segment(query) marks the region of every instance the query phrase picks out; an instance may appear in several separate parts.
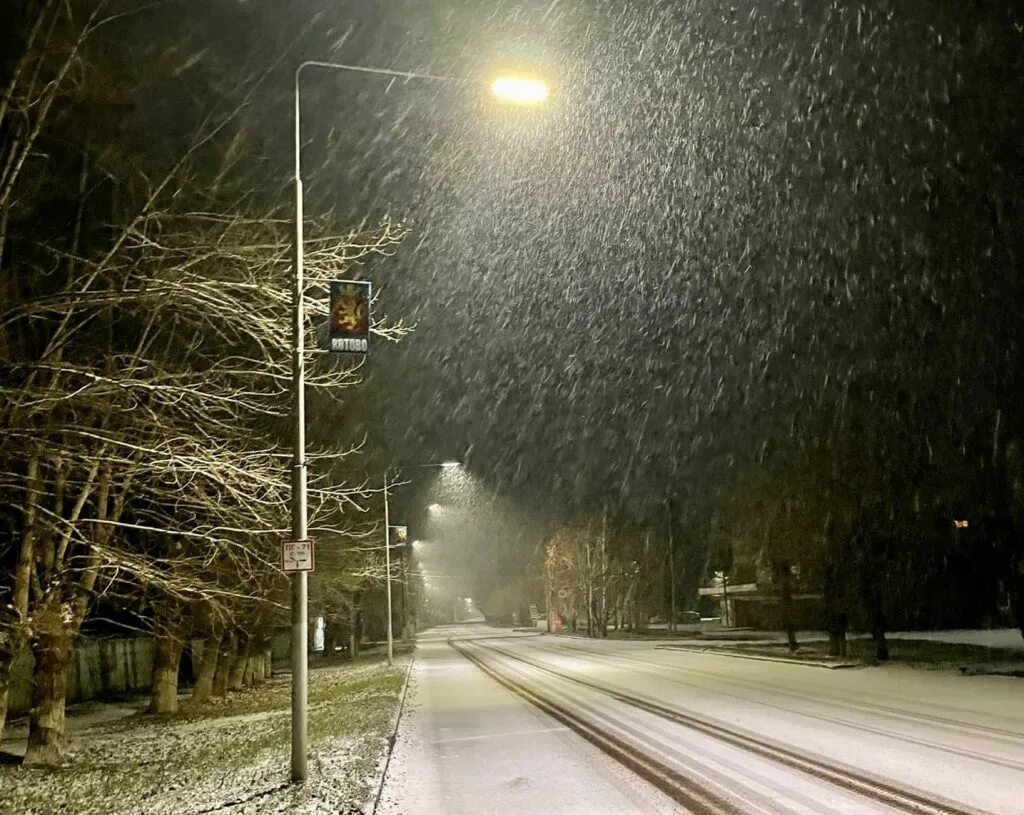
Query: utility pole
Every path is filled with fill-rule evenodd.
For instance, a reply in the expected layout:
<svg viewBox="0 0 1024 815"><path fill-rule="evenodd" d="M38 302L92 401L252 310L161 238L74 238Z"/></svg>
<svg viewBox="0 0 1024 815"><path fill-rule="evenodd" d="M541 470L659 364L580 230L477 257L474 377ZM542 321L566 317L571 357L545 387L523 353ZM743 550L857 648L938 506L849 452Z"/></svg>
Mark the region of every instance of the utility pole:
<svg viewBox="0 0 1024 815"><path fill-rule="evenodd" d="M593 584L592 543L590 533L590 526L588 523L586 538L586 590L587 604L588 626L588 637L595 638L594 627L594 601Z"/></svg>
<svg viewBox="0 0 1024 815"><path fill-rule="evenodd" d="M547 633L551 633L552 598L551 575L551 565L548 561L545 565L545 611L547 619L546 627ZM549 560L545 556L545 561Z"/></svg>
<svg viewBox="0 0 1024 815"><path fill-rule="evenodd" d="M300 100L299 84L302 68L301 64L294 74L294 180L293 291L293 337L292 382L294 439L292 470L291 535L292 541L304 541L307 537L307 469L305 452L304 285L303 195L301 171ZM307 601L307 571L292 572L290 590L291 626L291 782L301 782L307 778L307 690L308 668L307 640L308 632Z"/></svg>
<svg viewBox="0 0 1024 815"><path fill-rule="evenodd" d="M294 172L292 330L292 384L294 439L292 464L291 537L293 542L306 541L308 529L307 494L307 466L305 448L304 279L303 192L301 168L301 111L300 80L304 69L312 68L407 79L478 84L477 80L415 72L312 60L305 60L298 65L293 76L293 150ZM306 571L296 571L291 576L290 592L291 652L292 685L291 690L291 781L301 782L307 779L308 714L308 615L307 611L308 591ZM548 97L547 87L542 81L510 77L501 77L491 85L491 92L507 103L531 106L545 102ZM392 660L392 632L390 614L390 562L388 566L389 634L389 665ZM386 544L390 544L386 518L385 523ZM387 484L385 478L385 515L387 508Z"/></svg>
<svg viewBox="0 0 1024 815"><path fill-rule="evenodd" d="M390 550L391 546L389 512L389 473L385 468L384 481L384 527L385 539L384 544L386 568L386 594L387 616L387 665L392 666L394 657L393 644L393 619Z"/></svg>
<svg viewBox="0 0 1024 815"><path fill-rule="evenodd" d="M729 579L728 574L723 571L722 581L723 597L723 623L724 627L730 627L730 619L727 590Z"/></svg>
<svg viewBox="0 0 1024 815"><path fill-rule="evenodd" d="M601 570L601 579L599 599L600 603L601 637L607 637L607 625L608 621L607 602L607 507L605 506L603 510L602 523L602 531L600 541L600 548L599 567Z"/></svg>
<svg viewBox="0 0 1024 815"><path fill-rule="evenodd" d="M401 604L401 612L400 616L401 624L401 636L403 643L408 640L409 631L408 596L408 563L407 565L409 544L407 540L405 547L399 551L400 579L399 585Z"/></svg>
<svg viewBox="0 0 1024 815"><path fill-rule="evenodd" d="M669 498L667 502L668 514L668 550L669 570L670 592L670 605L669 630L674 633L676 630L676 587L674 561L674 527L672 502Z"/></svg>

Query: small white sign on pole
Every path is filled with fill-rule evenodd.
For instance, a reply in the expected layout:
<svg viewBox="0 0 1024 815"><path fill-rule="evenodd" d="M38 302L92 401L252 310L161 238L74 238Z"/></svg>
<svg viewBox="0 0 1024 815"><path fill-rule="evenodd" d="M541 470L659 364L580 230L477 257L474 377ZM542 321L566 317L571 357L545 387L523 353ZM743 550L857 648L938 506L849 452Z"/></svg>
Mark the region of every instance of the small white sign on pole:
<svg viewBox="0 0 1024 815"><path fill-rule="evenodd" d="M315 560L314 543L312 539L289 541L282 541L282 567L285 572L313 571L315 566Z"/></svg>

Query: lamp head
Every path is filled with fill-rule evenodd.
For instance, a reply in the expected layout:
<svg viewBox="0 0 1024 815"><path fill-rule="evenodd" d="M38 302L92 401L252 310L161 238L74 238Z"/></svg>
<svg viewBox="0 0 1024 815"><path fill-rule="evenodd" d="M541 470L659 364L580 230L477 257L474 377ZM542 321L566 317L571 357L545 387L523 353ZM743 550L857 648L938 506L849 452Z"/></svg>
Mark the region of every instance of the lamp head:
<svg viewBox="0 0 1024 815"><path fill-rule="evenodd" d="M520 105L536 105L544 103L548 99L549 93L546 83L539 79L530 77L509 75L496 78L490 87L493 94L503 101Z"/></svg>

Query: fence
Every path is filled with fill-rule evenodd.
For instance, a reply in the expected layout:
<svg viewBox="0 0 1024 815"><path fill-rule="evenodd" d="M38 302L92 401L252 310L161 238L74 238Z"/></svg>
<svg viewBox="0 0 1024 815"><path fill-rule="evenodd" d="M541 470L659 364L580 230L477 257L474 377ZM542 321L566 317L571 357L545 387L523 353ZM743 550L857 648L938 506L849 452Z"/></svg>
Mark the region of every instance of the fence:
<svg viewBox="0 0 1024 815"><path fill-rule="evenodd" d="M79 639L76 645L69 675L67 702L72 703L113 695L147 690L151 685L154 647L152 638ZM9 715L15 716L27 713L31 707L32 679L34 660L29 650L25 649L13 663L9 701Z"/></svg>

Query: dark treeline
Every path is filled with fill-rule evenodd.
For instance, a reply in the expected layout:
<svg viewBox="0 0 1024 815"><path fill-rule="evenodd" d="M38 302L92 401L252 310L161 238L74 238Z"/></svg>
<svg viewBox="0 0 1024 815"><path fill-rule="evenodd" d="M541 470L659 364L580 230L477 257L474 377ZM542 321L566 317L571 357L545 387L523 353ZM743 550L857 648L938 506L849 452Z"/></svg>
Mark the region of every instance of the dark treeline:
<svg viewBox="0 0 1024 815"><path fill-rule="evenodd" d="M139 632L155 638L151 713L175 713L182 653L198 639L190 704L261 682L269 671L269 639L287 619L287 583L280 570L280 540L287 535L290 506L290 172L288 124L276 111L287 107L296 57L337 33L317 28L317 16L282 15L276 4L195 7L193 3L41 2L4 4L0 25L0 495L0 732L5 722L12 664L23 654L33 657L33 691L26 764L60 763L69 672L78 635ZM381 506L352 452L352 441L318 425L311 430L310 527L322 545L309 608L355 651L363 629L380 627L376 596L384 576L377 521ZM405 231L385 219L337 217L324 208L309 220L307 239L310 346L325 315L326 280L358 273L362 265L394 251ZM356 409L339 395L359 380L350 365L311 365L308 386L311 412L336 418ZM396 341L406 330L379 320L376 333Z"/></svg>

